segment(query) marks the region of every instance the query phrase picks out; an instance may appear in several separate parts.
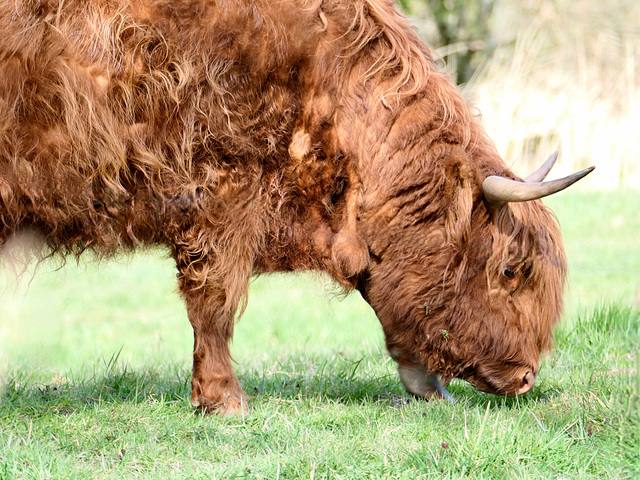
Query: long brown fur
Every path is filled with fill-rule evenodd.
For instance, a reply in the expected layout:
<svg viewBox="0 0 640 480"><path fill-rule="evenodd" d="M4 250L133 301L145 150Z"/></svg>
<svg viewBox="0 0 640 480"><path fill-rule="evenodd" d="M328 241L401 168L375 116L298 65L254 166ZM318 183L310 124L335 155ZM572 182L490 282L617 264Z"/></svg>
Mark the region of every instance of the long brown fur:
<svg viewBox="0 0 640 480"><path fill-rule="evenodd" d="M552 215L537 201L493 209L482 199L482 180L492 173L513 178L450 80L435 68L430 52L389 0L244 1L164 0L0 0L0 245L25 228L40 232L50 253L78 255L88 249L103 255L154 244L167 245L173 252L195 337L192 403L228 414L244 408L244 395L230 364L228 346L234 320L245 303L250 276L270 271L319 270L329 272L346 290L358 288L380 317L389 349L400 364L412 365L445 379L463 377L485 391L514 394L526 369L536 374L540 352L550 346L551 328L561 312L565 262L558 229ZM513 280L502 274L507 265L517 273Z"/></svg>

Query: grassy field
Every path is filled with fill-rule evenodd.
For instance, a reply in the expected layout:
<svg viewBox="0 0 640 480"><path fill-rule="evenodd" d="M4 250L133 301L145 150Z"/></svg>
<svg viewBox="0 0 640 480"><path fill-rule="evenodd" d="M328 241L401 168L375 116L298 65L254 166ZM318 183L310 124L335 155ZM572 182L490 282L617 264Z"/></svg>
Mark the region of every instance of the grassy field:
<svg viewBox="0 0 640 480"><path fill-rule="evenodd" d="M0 276L0 479L27 478L354 478L639 478L638 347L640 316L635 306L640 269L640 200L637 192L599 193L565 193L549 200L563 227L571 268L567 310L553 353L544 360L536 388L523 398L507 399L479 393L461 381L450 388L459 403L410 401L404 392L392 361L387 357L376 317L357 294L339 302L326 279L307 275L262 277L253 283L247 312L237 326L233 349L240 380L252 398L249 417L226 419L195 414L189 404L191 332L181 300L175 292L173 265L161 252L147 252L119 261L76 265L71 261L60 271L45 263L33 278L25 274L18 285L5 269Z"/></svg>

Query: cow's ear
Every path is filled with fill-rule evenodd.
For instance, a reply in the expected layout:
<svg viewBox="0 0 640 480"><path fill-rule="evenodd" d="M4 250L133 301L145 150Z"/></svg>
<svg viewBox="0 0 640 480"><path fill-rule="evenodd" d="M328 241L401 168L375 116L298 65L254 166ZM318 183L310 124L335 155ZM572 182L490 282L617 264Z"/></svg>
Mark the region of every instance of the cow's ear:
<svg viewBox="0 0 640 480"><path fill-rule="evenodd" d="M356 232L346 228L344 228L335 235L332 246L332 259L339 272L346 278L350 278L364 271L369 266L369 251L366 243L362 237Z"/></svg>
<svg viewBox="0 0 640 480"><path fill-rule="evenodd" d="M445 226L447 237L456 244L465 243L469 239L474 198L479 198L482 192L477 186L477 173L474 168L467 153L455 151L445 158L445 169L446 181L445 194L450 202L446 209Z"/></svg>

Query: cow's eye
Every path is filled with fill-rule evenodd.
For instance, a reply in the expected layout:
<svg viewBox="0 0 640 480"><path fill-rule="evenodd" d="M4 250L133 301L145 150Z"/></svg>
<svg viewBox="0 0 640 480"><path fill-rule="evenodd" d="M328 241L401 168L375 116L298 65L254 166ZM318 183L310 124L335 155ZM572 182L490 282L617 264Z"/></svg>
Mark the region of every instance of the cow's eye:
<svg viewBox="0 0 640 480"><path fill-rule="evenodd" d="M514 278L515 278L515 273L511 268L507 267L505 267L502 273L504 277L510 280Z"/></svg>

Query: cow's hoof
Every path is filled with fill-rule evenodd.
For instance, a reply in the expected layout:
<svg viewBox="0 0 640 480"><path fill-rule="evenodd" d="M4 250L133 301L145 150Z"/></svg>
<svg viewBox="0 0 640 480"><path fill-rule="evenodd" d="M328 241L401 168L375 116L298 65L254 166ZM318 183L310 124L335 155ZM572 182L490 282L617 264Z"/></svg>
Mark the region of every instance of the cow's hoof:
<svg viewBox="0 0 640 480"><path fill-rule="evenodd" d="M246 397L243 395L231 395L221 401L212 400L203 396L199 396L191 400L192 405L208 415L213 414L224 417L235 417L240 416L245 417L248 413L248 405Z"/></svg>

